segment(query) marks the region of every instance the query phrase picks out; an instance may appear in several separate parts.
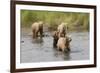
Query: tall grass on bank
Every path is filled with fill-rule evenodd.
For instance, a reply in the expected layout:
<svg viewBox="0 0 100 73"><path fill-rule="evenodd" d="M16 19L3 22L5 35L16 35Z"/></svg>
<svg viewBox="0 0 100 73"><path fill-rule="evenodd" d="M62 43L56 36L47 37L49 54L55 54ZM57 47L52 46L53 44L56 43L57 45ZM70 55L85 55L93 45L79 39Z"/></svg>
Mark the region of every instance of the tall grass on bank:
<svg viewBox="0 0 100 73"><path fill-rule="evenodd" d="M33 23L37 21L43 21L46 23L44 25L50 28L51 29L56 29L58 25L62 23L63 22L69 23L66 25L68 26L70 30L89 30L89 13L84 13L80 12L82 13L74 12L63 12L49 11L43 11L29 10L21 10L21 26L24 27L30 27L32 24Z"/></svg>

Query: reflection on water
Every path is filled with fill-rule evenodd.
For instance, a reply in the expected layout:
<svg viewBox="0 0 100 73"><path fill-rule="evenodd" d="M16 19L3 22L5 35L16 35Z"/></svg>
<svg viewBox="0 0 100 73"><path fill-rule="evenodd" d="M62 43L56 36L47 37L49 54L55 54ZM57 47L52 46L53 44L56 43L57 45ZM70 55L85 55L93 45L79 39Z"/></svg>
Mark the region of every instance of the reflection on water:
<svg viewBox="0 0 100 73"><path fill-rule="evenodd" d="M69 60L70 58L70 53L68 51L67 53L61 52L55 52L54 56L57 57L62 57L63 60Z"/></svg>
<svg viewBox="0 0 100 73"><path fill-rule="evenodd" d="M32 39L32 43L35 44L33 43L42 44L43 43L43 39L41 38L34 38L36 39Z"/></svg>
<svg viewBox="0 0 100 73"><path fill-rule="evenodd" d="M78 60L84 60L89 59L89 33L87 32L72 32L68 34L71 35L72 39L70 46L71 46L71 51L66 53L59 51L55 48L53 48L53 39L50 32L46 32L47 35L50 35L48 36L44 36L43 38L39 38L39 37L35 39L32 38L32 35L28 34L28 32L24 31L22 31L21 36L21 63L25 63L38 62L44 62L59 61L63 61Z"/></svg>

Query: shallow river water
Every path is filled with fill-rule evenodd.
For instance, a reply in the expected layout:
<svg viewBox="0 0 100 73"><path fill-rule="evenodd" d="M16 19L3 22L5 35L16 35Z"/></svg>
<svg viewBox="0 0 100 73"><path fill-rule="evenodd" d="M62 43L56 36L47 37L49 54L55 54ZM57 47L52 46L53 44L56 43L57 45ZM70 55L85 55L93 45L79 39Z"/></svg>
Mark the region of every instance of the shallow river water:
<svg viewBox="0 0 100 73"><path fill-rule="evenodd" d="M56 50L56 48L53 48L53 39L50 32L45 32L48 36L43 37L42 39L38 38L37 39L33 39L31 34L28 34L30 33L25 31L25 30L22 30L21 33L21 47L20 51L21 55L20 53L21 58L20 62L22 63L26 63L39 62L44 62L59 61L65 61L80 60L88 60L89 58L89 32L70 32L69 35L71 35L72 40L70 44L71 48L71 51L68 53L64 53L60 51Z"/></svg>

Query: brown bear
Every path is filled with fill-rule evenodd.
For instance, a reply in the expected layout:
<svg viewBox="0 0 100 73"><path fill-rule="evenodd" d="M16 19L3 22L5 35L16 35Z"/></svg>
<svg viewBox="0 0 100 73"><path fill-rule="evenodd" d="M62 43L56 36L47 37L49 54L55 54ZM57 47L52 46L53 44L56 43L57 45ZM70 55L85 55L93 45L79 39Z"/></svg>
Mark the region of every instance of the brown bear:
<svg viewBox="0 0 100 73"><path fill-rule="evenodd" d="M58 26L57 30L59 33L59 37L65 37L67 29L67 27L66 29L67 23L62 23Z"/></svg>
<svg viewBox="0 0 100 73"><path fill-rule="evenodd" d="M39 32L40 33L40 37L42 37L43 33L43 22L41 21L39 21L34 23L33 22L32 26L33 38L39 37L38 36Z"/></svg>
<svg viewBox="0 0 100 73"><path fill-rule="evenodd" d="M57 45L57 49L63 51L63 52L66 51L70 51L70 43L72 39L71 38L66 36L67 37L60 37L58 40Z"/></svg>

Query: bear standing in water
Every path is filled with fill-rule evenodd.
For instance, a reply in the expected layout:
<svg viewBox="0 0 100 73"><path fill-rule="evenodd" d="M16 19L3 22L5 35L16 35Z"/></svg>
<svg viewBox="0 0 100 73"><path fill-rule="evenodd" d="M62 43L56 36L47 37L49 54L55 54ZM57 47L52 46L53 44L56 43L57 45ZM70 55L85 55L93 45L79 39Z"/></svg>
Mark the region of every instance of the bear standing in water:
<svg viewBox="0 0 100 73"><path fill-rule="evenodd" d="M66 28L67 23L62 23L58 26L57 30L59 33L59 37L65 37L67 30L67 26Z"/></svg>
<svg viewBox="0 0 100 73"><path fill-rule="evenodd" d="M55 33L54 38L53 36L54 40L53 39L54 43L53 41L54 45L55 47L56 45L57 49L58 49L64 52L65 51L70 51L70 43L72 39L69 37L68 36L67 32L68 34L68 27L66 27L67 25L67 23L61 23L58 27L56 32Z"/></svg>
<svg viewBox="0 0 100 73"><path fill-rule="evenodd" d="M60 37L58 40L57 45L57 49L63 51L63 52L66 51L70 51L70 43L72 39L71 38L66 36L67 37Z"/></svg>
<svg viewBox="0 0 100 73"><path fill-rule="evenodd" d="M40 37L44 36L43 35L43 22L41 21L39 21L34 23L33 22L32 26L33 38L39 37L38 36L39 32L40 33Z"/></svg>

